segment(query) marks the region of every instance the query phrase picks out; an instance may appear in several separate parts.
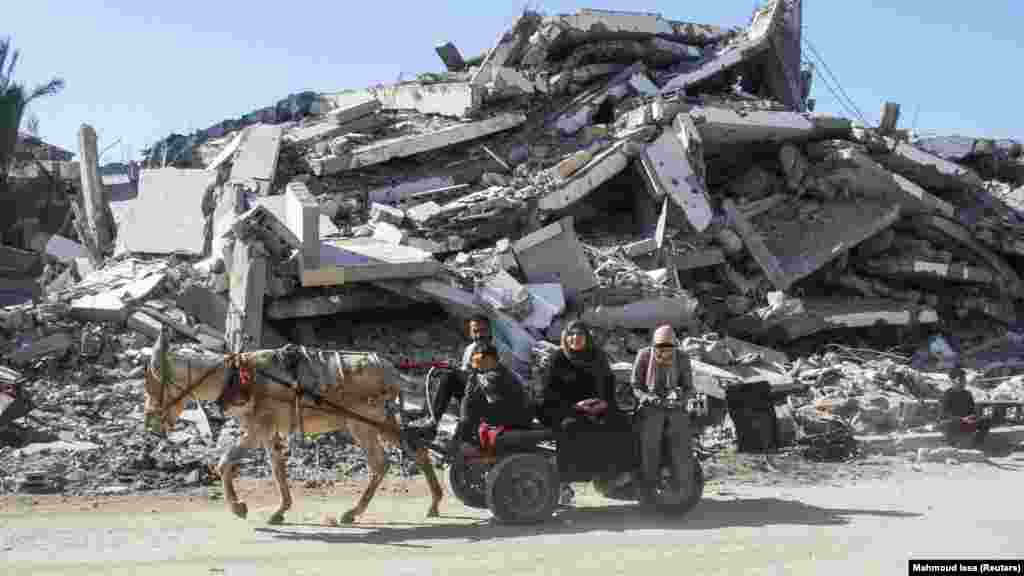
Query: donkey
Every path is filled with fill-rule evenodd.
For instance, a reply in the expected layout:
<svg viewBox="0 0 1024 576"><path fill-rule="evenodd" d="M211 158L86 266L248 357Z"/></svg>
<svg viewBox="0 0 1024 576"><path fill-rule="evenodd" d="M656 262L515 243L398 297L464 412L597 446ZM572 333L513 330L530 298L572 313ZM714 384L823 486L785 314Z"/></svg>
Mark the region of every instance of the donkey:
<svg viewBox="0 0 1024 576"><path fill-rule="evenodd" d="M396 416L388 414L385 403L398 399L400 376L391 362L372 353L350 352L327 352L334 361L327 364L333 379L321 388L322 402L316 402L307 395L297 396L290 375L275 362L279 350L261 350L236 354L217 354L189 348L169 349L169 334L165 331L159 336L145 373L145 418L147 430L163 435L183 412L186 399L225 401L225 414L238 419L241 433L237 443L225 451L218 464L226 502L236 517L245 518L248 512L246 503L238 498L233 484L238 464L245 451L261 447L267 450L280 497L279 505L267 522L280 525L292 504L287 475L287 435L296 428L307 433L322 433L345 429L366 452L370 471L369 483L355 506L337 517L338 523L352 523L366 510L388 469L384 442L401 445L400 426ZM415 449L415 460L426 479L433 498L426 517L436 517L443 492L426 448ZM233 362L243 367L241 391L230 385ZM242 401L229 405L231 395L242 397Z"/></svg>

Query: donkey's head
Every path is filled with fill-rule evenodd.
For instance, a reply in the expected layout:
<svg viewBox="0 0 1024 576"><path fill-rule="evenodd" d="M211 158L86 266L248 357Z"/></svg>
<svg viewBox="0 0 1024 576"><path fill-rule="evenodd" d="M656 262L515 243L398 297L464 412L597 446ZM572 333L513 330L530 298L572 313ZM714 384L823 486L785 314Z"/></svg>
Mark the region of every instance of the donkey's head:
<svg viewBox="0 0 1024 576"><path fill-rule="evenodd" d="M151 432L162 435L170 428L184 410L185 398L179 398L182 391L175 381L175 372L169 352L171 334L168 327L164 326L154 345L152 355L147 363L144 378L144 420L146 429Z"/></svg>

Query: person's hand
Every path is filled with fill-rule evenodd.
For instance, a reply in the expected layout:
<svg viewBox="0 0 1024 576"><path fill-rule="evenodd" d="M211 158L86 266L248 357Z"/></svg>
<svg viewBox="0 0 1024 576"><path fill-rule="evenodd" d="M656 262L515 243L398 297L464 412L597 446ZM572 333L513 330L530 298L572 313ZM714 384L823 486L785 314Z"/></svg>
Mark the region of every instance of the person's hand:
<svg viewBox="0 0 1024 576"><path fill-rule="evenodd" d="M562 420L559 426L563 429L577 422L577 418L573 417L567 417Z"/></svg>

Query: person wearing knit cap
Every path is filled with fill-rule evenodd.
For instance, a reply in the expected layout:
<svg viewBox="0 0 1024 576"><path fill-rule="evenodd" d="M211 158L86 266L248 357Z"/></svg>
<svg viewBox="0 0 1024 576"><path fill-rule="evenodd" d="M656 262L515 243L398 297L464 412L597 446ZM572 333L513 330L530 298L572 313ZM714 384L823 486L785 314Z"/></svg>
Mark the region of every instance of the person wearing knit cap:
<svg viewBox="0 0 1024 576"><path fill-rule="evenodd" d="M673 449L672 453L681 459L676 464L682 478L690 479L692 456L690 449L690 426L688 414L684 408L667 408L669 401L685 407L688 398L693 392L692 370L688 355L677 348L675 332L670 325L657 326L652 336L652 345L640 350L635 359L631 376L631 387L640 407L638 423L641 449L642 473L642 497L645 502L651 502L655 497L660 468L661 442L667 426Z"/></svg>
<svg viewBox="0 0 1024 576"><path fill-rule="evenodd" d="M940 418L940 426L948 443L952 445L965 444L972 448L977 448L983 445L991 425L991 418L978 415L972 393L966 389L966 372L958 365L950 370L949 376L953 385L943 393Z"/></svg>

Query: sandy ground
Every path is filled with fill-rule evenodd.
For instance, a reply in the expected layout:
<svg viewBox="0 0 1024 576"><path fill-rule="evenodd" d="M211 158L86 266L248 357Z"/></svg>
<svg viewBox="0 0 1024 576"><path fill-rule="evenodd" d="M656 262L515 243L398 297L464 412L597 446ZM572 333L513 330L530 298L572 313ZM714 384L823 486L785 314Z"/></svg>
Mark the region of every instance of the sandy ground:
<svg viewBox="0 0 1024 576"><path fill-rule="evenodd" d="M806 483L784 470L720 477L709 482L704 499L688 517L671 520L647 513L627 503L609 502L580 485L576 504L545 525L521 528L493 525L487 512L466 508L449 495L442 505L442 519L425 519L428 500L422 478L388 478L367 514L353 527L322 526L321 517L347 509L362 485L356 481L325 487L295 486L296 502L284 526L269 526L264 523L276 500L270 480L249 480L240 484L251 509L248 520L236 519L203 489L192 495L65 498L58 496L12 496L0 500L0 547L8 574L229 574L474 574L664 574L678 572L697 574L907 574L907 559L934 557L989 557L1024 558L1024 542L1017 536L1024 527L1018 504L1024 457L1019 455L979 464L911 466L903 461L863 462L854 468L886 469L886 473L848 474Z"/></svg>

